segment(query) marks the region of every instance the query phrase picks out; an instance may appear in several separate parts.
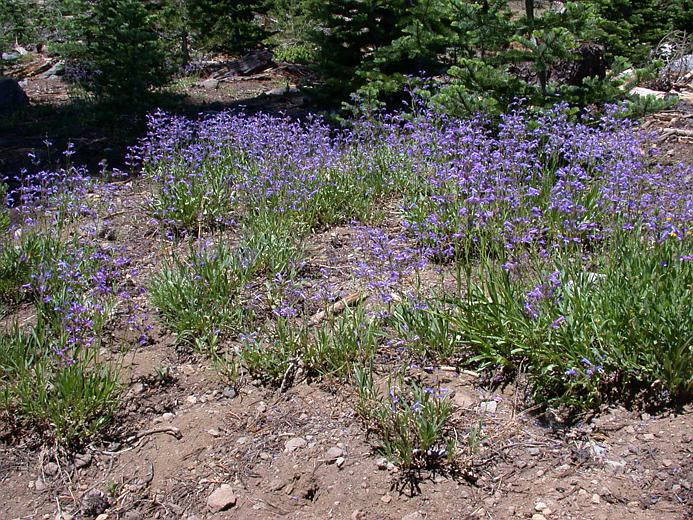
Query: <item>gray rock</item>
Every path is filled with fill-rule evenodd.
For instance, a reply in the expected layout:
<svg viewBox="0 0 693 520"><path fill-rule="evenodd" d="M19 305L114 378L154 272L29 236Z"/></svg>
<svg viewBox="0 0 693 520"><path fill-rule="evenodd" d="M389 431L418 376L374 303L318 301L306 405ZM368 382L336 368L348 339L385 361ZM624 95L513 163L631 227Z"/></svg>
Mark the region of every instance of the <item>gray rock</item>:
<svg viewBox="0 0 693 520"><path fill-rule="evenodd" d="M307 441L300 437L296 437L289 440L285 443L285 453L291 453L299 449L303 448L307 445Z"/></svg>
<svg viewBox="0 0 693 520"><path fill-rule="evenodd" d="M335 463L338 468L340 468L344 465L345 461L345 457L341 456L335 460Z"/></svg>
<svg viewBox="0 0 693 520"><path fill-rule="evenodd" d="M29 99L17 81L11 78L0 78L0 113L5 112L12 112L24 106L29 105Z"/></svg>
<svg viewBox="0 0 693 520"><path fill-rule="evenodd" d="M540 455L541 452L539 448L535 447L531 447L526 451L532 456L536 456Z"/></svg>
<svg viewBox="0 0 693 520"><path fill-rule="evenodd" d="M219 81L213 78L210 78L200 83L201 86L206 89L213 90L217 89L219 84Z"/></svg>
<svg viewBox="0 0 693 520"><path fill-rule="evenodd" d="M107 497L103 492L97 490L93 490L83 497L81 504L81 515L88 517L95 517L103 513L110 506Z"/></svg>
<svg viewBox="0 0 693 520"><path fill-rule="evenodd" d="M376 460L376 465L378 469L382 470L386 469L388 465L388 461L385 457L381 457Z"/></svg>
<svg viewBox="0 0 693 520"><path fill-rule="evenodd" d="M626 466L625 462L621 462L617 461L607 460L604 464L605 472L615 475L621 475L625 473L625 466Z"/></svg>
<svg viewBox="0 0 693 520"><path fill-rule="evenodd" d="M223 484L213 492L207 499L207 507L213 512L219 512L234 506L237 502L237 498L231 486L227 484Z"/></svg>
<svg viewBox="0 0 693 520"><path fill-rule="evenodd" d="M287 86L285 87L281 87L275 88L267 92L266 91L266 95L271 96L282 96L290 94L295 94L299 92L298 88L295 86Z"/></svg>
<svg viewBox="0 0 693 520"><path fill-rule="evenodd" d="M416 511L403 516L401 520L425 520L425 518L422 513L418 512L420 511Z"/></svg>
<svg viewBox="0 0 693 520"><path fill-rule="evenodd" d="M335 462L337 459L343 455L343 452L341 448L336 447L332 447L328 449L326 453L326 457L327 461L331 462Z"/></svg>
<svg viewBox="0 0 693 520"><path fill-rule="evenodd" d="M52 477L57 475L59 471L59 467L56 463L52 462L49 462L44 465L43 470L45 474L46 475Z"/></svg>
<svg viewBox="0 0 693 520"><path fill-rule="evenodd" d="M2 60L15 60L19 58L20 54L16 52L3 52L1 56Z"/></svg>
<svg viewBox="0 0 693 520"><path fill-rule="evenodd" d="M679 74L686 74L693 71L693 54L689 54L673 60L664 67L664 71L667 72Z"/></svg>
<svg viewBox="0 0 693 520"><path fill-rule="evenodd" d="M63 75L64 71L64 64L59 62L55 64L50 68L46 71L40 74L38 78L45 79L50 79L59 76Z"/></svg>

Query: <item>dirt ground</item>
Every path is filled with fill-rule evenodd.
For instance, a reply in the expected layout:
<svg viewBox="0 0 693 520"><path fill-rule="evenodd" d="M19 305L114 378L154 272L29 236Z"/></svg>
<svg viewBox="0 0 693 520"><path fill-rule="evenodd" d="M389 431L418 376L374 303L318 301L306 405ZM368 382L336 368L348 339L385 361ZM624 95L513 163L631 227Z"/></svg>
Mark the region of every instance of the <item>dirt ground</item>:
<svg viewBox="0 0 693 520"><path fill-rule="evenodd" d="M0 519L64 520L82 518L137 520L162 519L198 520L247 519L473 519L678 520L693 517L693 406L651 414L613 407L570 427L524 409L526 390L522 376L505 387L494 386L490 377L443 366L420 372L420 378L449 390L456 406L455 423L461 439L480 425L482 433L457 471L424 472L411 481L374 451L374 440L353 410L354 397L348 388L329 381L314 382L300 381L284 393L248 379L238 388L228 386L211 368L208 360L176 347L173 338L155 326L149 343L125 354L125 397L112 427L100 438L72 454L37 442L35 436L17 438L0 423ZM185 88L190 97L213 108L237 103L268 103L272 109L302 109L301 94L264 95L284 80L278 71L207 90L198 83ZM645 120L644 128L661 132L654 143L663 162L693 162L693 148L686 132L693 129L693 109L686 104ZM351 262L356 240L350 228L327 229L306 244L313 264L330 266L337 286L347 293L354 289L347 267ZM136 178L119 217L112 222L117 238L138 245L142 277L152 270L164 252L134 211L143 188ZM67 88L58 80L29 80L26 90L33 102L67 102ZM376 370L385 379L389 363L383 358ZM16 140L11 145L30 150L36 143Z"/></svg>

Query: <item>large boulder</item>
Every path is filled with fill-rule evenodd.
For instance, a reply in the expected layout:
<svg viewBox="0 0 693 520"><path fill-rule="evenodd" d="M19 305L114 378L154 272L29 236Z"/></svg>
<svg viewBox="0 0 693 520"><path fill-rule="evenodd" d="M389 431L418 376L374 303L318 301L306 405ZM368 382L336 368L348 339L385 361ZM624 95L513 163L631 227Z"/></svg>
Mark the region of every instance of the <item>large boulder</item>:
<svg viewBox="0 0 693 520"><path fill-rule="evenodd" d="M27 106L29 103L29 99L17 81L11 78L0 78L0 113L7 112L12 112L23 106Z"/></svg>

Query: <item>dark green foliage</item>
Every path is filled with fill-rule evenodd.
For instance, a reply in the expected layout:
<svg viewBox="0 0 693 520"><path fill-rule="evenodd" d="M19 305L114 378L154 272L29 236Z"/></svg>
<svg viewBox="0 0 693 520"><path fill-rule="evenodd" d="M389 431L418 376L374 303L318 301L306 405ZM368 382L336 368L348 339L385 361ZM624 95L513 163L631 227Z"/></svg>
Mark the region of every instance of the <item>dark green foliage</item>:
<svg viewBox="0 0 693 520"><path fill-rule="evenodd" d="M188 27L193 44L200 49L217 52L234 53L242 52L253 48L268 34L254 21L255 15L266 10L263 2L252 0L189 0L180 2L185 16L185 22Z"/></svg>
<svg viewBox="0 0 693 520"><path fill-rule="evenodd" d="M684 30L690 33L693 29L693 0L589 0L597 9L599 14L605 21L606 41L612 54L625 56L637 64L644 63L650 51L654 47L672 30Z"/></svg>
<svg viewBox="0 0 693 520"><path fill-rule="evenodd" d="M376 69L375 64L378 51L392 42L400 36L399 22L406 4L403 0L339 0L332 2L326 2L322 0L310 0L308 6L311 18L318 23L319 28L311 33L311 40L319 49L318 58L314 68L325 82L316 94L326 103L346 100L354 92L365 83L364 72Z"/></svg>
<svg viewBox="0 0 693 520"><path fill-rule="evenodd" d="M144 3L134 0L102 0L95 4L89 16L84 19L82 28L84 35L83 61L86 66L86 74L80 79L80 83L97 97L121 105L132 105L142 101L150 88L163 86L170 80L170 71L166 64L166 55L154 27L152 19Z"/></svg>

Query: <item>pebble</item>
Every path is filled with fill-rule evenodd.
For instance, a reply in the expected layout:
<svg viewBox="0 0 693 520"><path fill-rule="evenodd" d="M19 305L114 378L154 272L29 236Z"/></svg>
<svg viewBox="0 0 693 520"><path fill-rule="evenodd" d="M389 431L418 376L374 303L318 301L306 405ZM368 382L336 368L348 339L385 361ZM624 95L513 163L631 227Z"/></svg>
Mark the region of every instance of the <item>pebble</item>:
<svg viewBox="0 0 693 520"><path fill-rule="evenodd" d="M494 400L490 400L492 401L485 401L480 404L479 408L479 412L483 414L484 413L494 413L496 412L498 403Z"/></svg>
<svg viewBox="0 0 693 520"><path fill-rule="evenodd" d="M192 405L196 404L198 400L196 396L192 395L191 395L187 397L186 400L187 403Z"/></svg>
<svg viewBox="0 0 693 520"><path fill-rule="evenodd" d="M610 474L617 475L621 475L625 473L625 462L607 460L605 463L605 471Z"/></svg>
<svg viewBox="0 0 693 520"><path fill-rule="evenodd" d="M627 508L630 510L636 510L640 509L640 503L636 501L632 501L627 503Z"/></svg>
<svg viewBox="0 0 693 520"><path fill-rule="evenodd" d="M366 517L366 513L363 512L359 510L356 510L352 512L351 517L350 515L351 520L364 520Z"/></svg>
<svg viewBox="0 0 693 520"><path fill-rule="evenodd" d="M546 520L546 518L543 514L537 513L536 513L531 516L532 520Z"/></svg>
<svg viewBox="0 0 693 520"><path fill-rule="evenodd" d="M386 504L391 502L392 501L392 497L389 495L385 495L381 497L381 501Z"/></svg>
<svg viewBox="0 0 693 520"><path fill-rule="evenodd" d="M235 505L237 501L237 497L235 495L231 486L227 484L223 484L213 492L207 499L207 507L213 512L219 512Z"/></svg>
<svg viewBox="0 0 693 520"><path fill-rule="evenodd" d="M328 461L333 462L337 460L338 458L342 457L343 453L342 449L338 447L332 447L327 450L326 454L326 458Z"/></svg>
<svg viewBox="0 0 693 520"><path fill-rule="evenodd" d="M275 479L271 481L269 485L269 489L272 491L278 491L282 489L285 485L285 483L282 479L276 478Z"/></svg>
<svg viewBox="0 0 693 520"><path fill-rule="evenodd" d="M655 440L655 435L650 433L647 433L642 435L642 439L646 441L651 441Z"/></svg>
<svg viewBox="0 0 693 520"><path fill-rule="evenodd" d="M228 386L222 390L222 395L227 398L233 398L237 396L237 392L235 388Z"/></svg>
<svg viewBox="0 0 693 520"><path fill-rule="evenodd" d="M48 462L50 463L45 464L43 468L45 475L52 477L58 474L59 468L57 464L53 462Z"/></svg>
<svg viewBox="0 0 693 520"><path fill-rule="evenodd" d="M285 453L291 453L299 449L303 448L307 445L307 441L300 437L296 437L289 440L285 443Z"/></svg>
<svg viewBox="0 0 693 520"><path fill-rule="evenodd" d="M222 433L219 429L215 428L207 430L207 433L213 437L218 437L222 435Z"/></svg>
<svg viewBox="0 0 693 520"><path fill-rule="evenodd" d="M420 511L416 511L403 516L401 520L425 520L425 518L422 513L418 512Z"/></svg>
<svg viewBox="0 0 693 520"><path fill-rule="evenodd" d="M662 465L666 468L668 468L672 466L673 465L673 461L669 459L665 459L662 461Z"/></svg>
<svg viewBox="0 0 693 520"><path fill-rule="evenodd" d="M161 416L163 420L167 421L171 421L174 417L174 414L170 412L166 412Z"/></svg>
<svg viewBox="0 0 693 520"><path fill-rule="evenodd" d="M76 468L82 468L88 466L91 462L93 457L90 453L86 453L84 454L79 454L75 456L74 460L74 464Z"/></svg>
<svg viewBox="0 0 693 520"><path fill-rule="evenodd" d="M46 489L47 487L46 483L41 479L37 479L34 484L34 489L39 492L40 492Z"/></svg>
<svg viewBox="0 0 693 520"><path fill-rule="evenodd" d="M593 494L591 498L591 502L594 504L600 504L601 500L600 501L600 496L597 494Z"/></svg>
<svg viewBox="0 0 693 520"><path fill-rule="evenodd" d="M343 457L338 457L335 462L336 466L339 468L340 468L344 465L345 461L345 458Z"/></svg>
<svg viewBox="0 0 693 520"><path fill-rule="evenodd" d="M103 513L99 515L94 519L97 520L106 520L108 519L108 515L104 513Z"/></svg>
<svg viewBox="0 0 693 520"><path fill-rule="evenodd" d="M547 509L547 505L543 502L538 502L535 506L535 510L539 512L541 512Z"/></svg>
<svg viewBox="0 0 693 520"><path fill-rule="evenodd" d="M530 455L533 456L538 456L540 453L540 449L536 447L532 447L527 450Z"/></svg>
<svg viewBox="0 0 693 520"><path fill-rule="evenodd" d="M385 457L381 457L376 460L376 465L379 470L383 470L387 468L388 464L388 462L386 458Z"/></svg>
<svg viewBox="0 0 693 520"><path fill-rule="evenodd" d="M55 520L73 520L74 516L70 514L65 512L61 512L63 513L58 513L55 518Z"/></svg>

